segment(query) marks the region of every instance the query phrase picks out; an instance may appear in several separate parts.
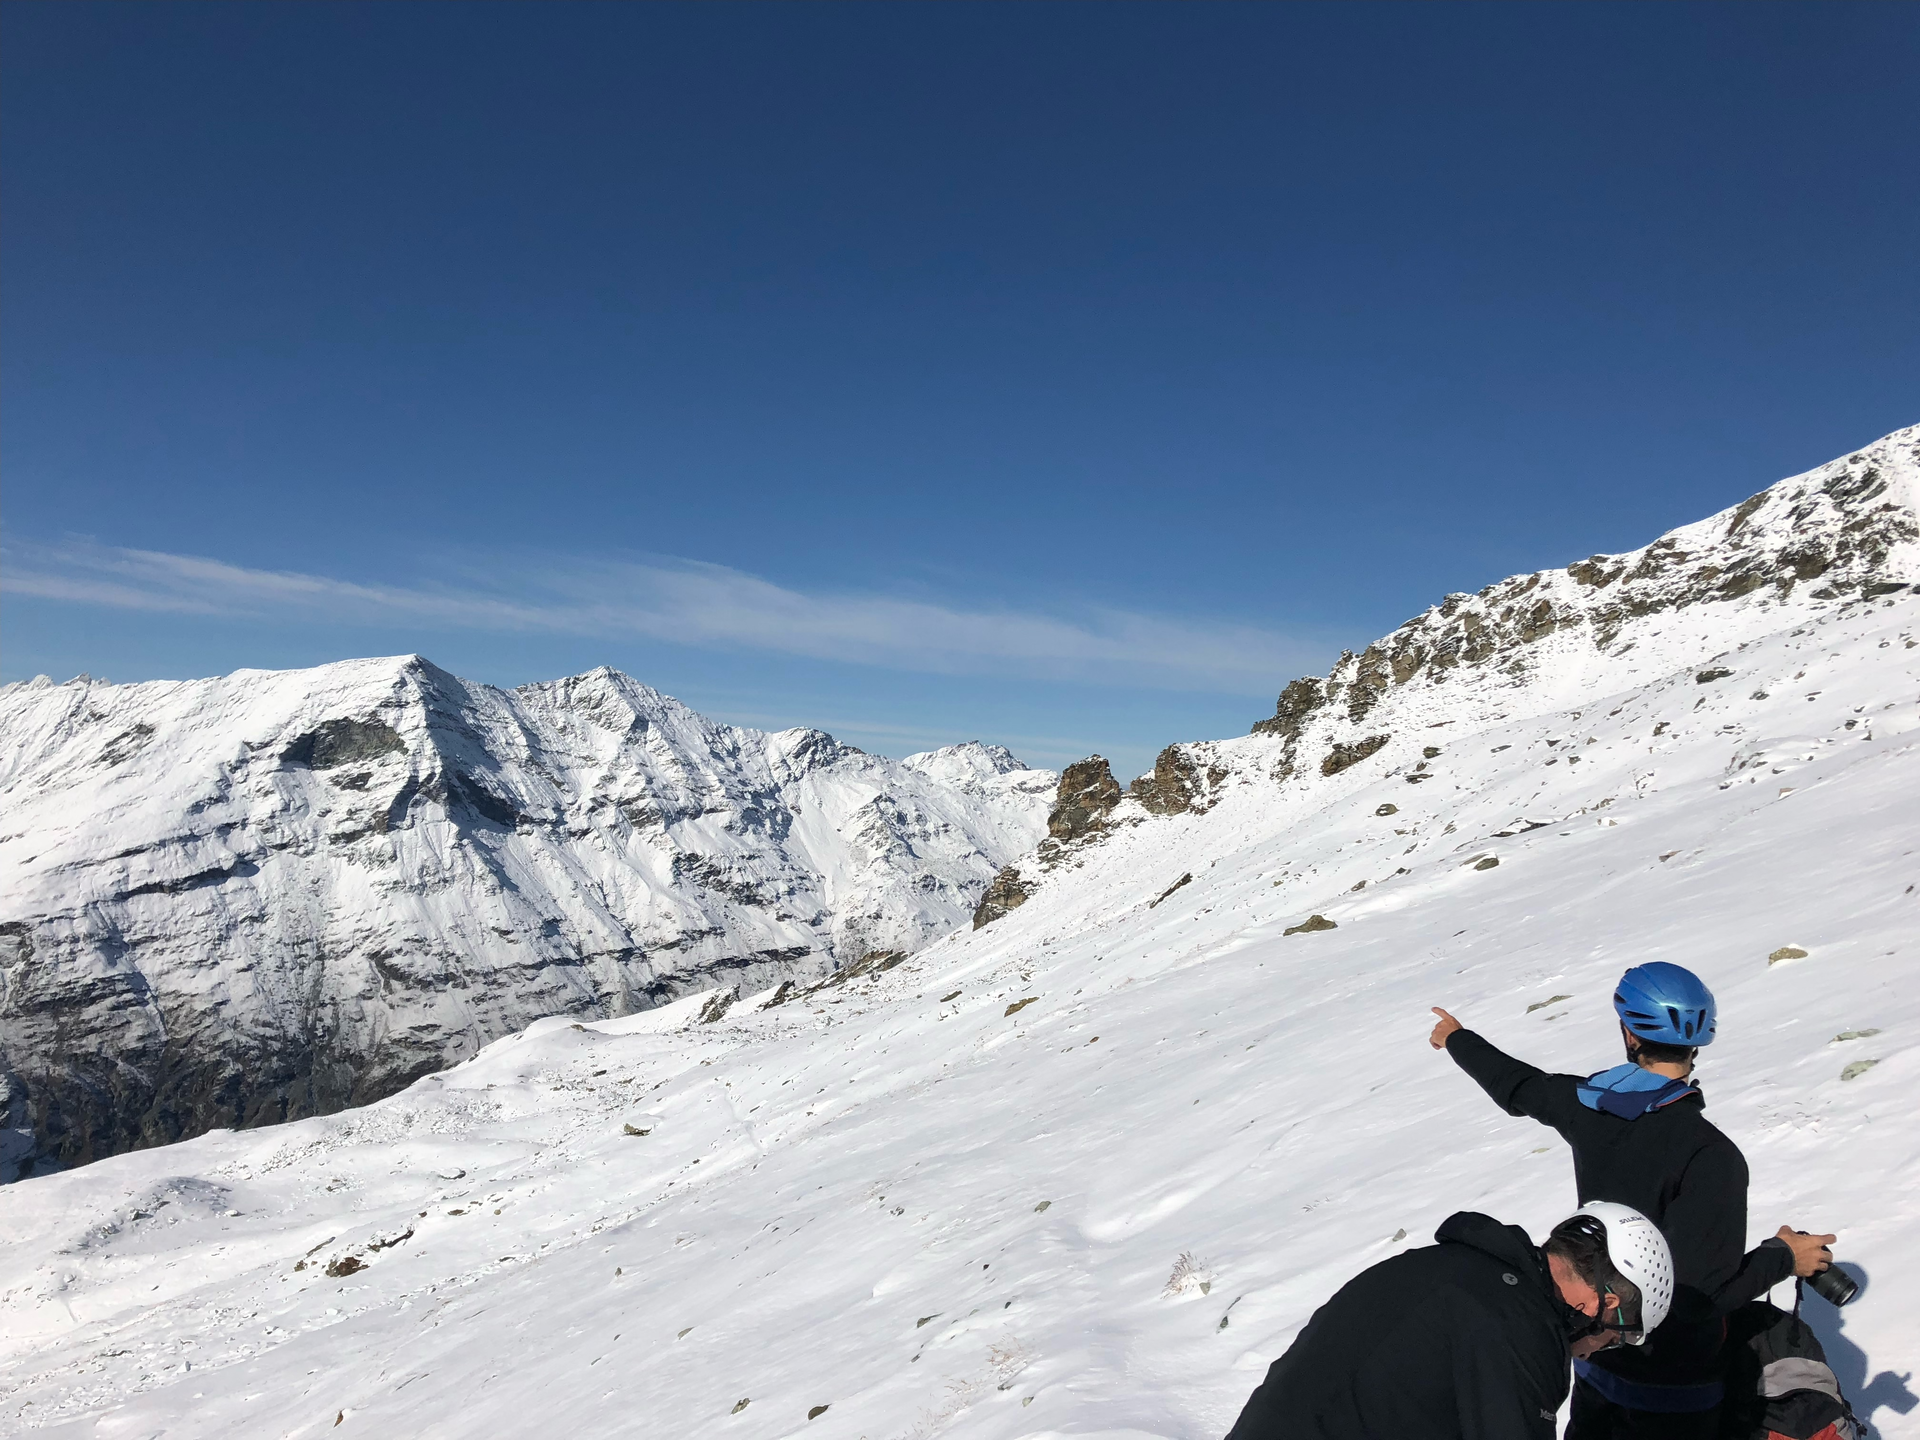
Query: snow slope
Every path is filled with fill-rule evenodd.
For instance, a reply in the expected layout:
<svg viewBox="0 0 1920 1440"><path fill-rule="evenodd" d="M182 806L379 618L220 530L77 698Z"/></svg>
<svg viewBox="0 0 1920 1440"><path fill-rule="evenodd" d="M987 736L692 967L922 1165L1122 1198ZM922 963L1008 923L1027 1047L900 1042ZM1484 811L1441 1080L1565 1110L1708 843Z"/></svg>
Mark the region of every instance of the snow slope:
<svg viewBox="0 0 1920 1440"><path fill-rule="evenodd" d="M29 682L0 692L0 1126L0 1180L27 1155L67 1163L225 1125L260 1123L376 1099L545 1014L620 1015L696 989L819 973L877 950L915 950L967 918L991 874L1040 835L1054 777L976 743L890 761L801 728L770 734L718 724L612 669L507 692L463 681L415 656L175 683Z"/></svg>
<svg viewBox="0 0 1920 1440"><path fill-rule="evenodd" d="M887 972L700 1023L701 997L590 1025L548 1019L391 1098L352 1112L142 1151L0 1192L0 1430L79 1436L543 1436L550 1433L850 1439L1217 1436L1310 1311L1346 1278L1471 1207L1542 1230L1572 1206L1571 1165L1552 1132L1502 1115L1425 1038L1437 1003L1525 1058L1578 1071L1618 1061L1610 984L1626 964L1666 957L1699 969L1720 995L1723 1026L1702 1067L1711 1116L1744 1146L1752 1169L1751 1241L1785 1223L1839 1232L1838 1254L1867 1283L1845 1312L1808 1300L1843 1382L1882 1436L1920 1436L1920 1145L1920 825L1920 601L1912 552L1899 541L1829 597L1752 592L1630 616L1632 651L1488 699L1508 652L1476 684L1400 682L1378 701L1386 745L1324 775L1345 712L1213 747L1174 775L1191 803L1166 806L1166 785L1023 862L1032 893L985 929L956 931Z"/></svg>

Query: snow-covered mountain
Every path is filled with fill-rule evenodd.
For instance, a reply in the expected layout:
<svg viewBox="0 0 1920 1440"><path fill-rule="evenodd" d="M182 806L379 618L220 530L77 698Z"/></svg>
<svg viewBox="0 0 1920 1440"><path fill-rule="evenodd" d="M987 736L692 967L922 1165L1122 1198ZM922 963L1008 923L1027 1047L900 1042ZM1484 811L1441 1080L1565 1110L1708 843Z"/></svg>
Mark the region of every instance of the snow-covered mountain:
<svg viewBox="0 0 1920 1440"><path fill-rule="evenodd" d="M802 995L776 988L714 1013L701 994L619 1020L542 1022L371 1107L139 1152L1 1189L0 1426L49 1435L534 1437L552 1433L882 1440L1217 1436L1306 1317L1342 1281L1470 1207L1543 1231L1573 1205L1571 1164L1552 1132L1504 1116L1425 1039L1436 1003L1537 1064L1584 1072L1619 1061L1610 987L1625 965L1662 957L1698 968L1720 996L1721 1034L1702 1063L1710 1116L1745 1148L1752 1173L1749 1243L1785 1224L1838 1232L1837 1253L1867 1283L1845 1311L1806 1301L1844 1385L1883 1438L1920 1437L1920 1115L1920 531L1914 512L1920 431L1904 432L1621 561L1606 586L1554 571L1455 598L1293 696L1257 735L1177 748L1126 794L1096 759L1065 774L1046 840L1002 870L978 918L888 970ZM1825 575L1785 583L1792 541L1832 542ZM1719 576L1746 560L1761 583L1722 589ZM1646 555L1689 557L1641 577Z"/></svg>
<svg viewBox="0 0 1920 1440"><path fill-rule="evenodd" d="M719 724L612 669L508 692L460 680L416 656L172 683L29 682L0 689L0 1171L80 1160L223 1126L258 1124L375 1100L544 1015L620 1016L717 983L750 988L924 945L968 918L993 872L1041 835L1054 780L996 747L964 744L896 761L865 754L812 729L765 733Z"/></svg>

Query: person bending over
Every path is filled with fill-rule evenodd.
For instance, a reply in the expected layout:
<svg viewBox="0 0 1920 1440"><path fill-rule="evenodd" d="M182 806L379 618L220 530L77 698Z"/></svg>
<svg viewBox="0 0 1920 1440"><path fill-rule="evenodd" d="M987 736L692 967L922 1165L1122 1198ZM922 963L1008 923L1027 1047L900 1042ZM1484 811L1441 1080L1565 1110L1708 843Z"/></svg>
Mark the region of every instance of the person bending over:
<svg viewBox="0 0 1920 1440"><path fill-rule="evenodd" d="M1522 1229L1474 1212L1455 1213L1437 1229L1434 1245L1409 1250L1360 1272L1315 1312L1249 1398L1227 1440L1551 1440L1556 1412L1567 1394L1569 1356L1639 1342L1661 1322L1670 1302L1672 1263L1666 1242L1652 1222L1623 1205L1589 1205L1557 1226L1539 1249Z"/></svg>
<svg viewBox="0 0 1920 1440"><path fill-rule="evenodd" d="M1547 1073L1507 1055L1439 1007L1429 1043L1443 1050L1509 1114L1532 1118L1557 1130L1572 1148L1578 1201L1610 1200L1634 1207L1659 1226L1673 1249L1676 1288L1671 1317L1644 1348L1621 1348L1578 1363L1568 1440L1708 1440L1717 1433L1723 1390L1725 1315L1792 1275L1810 1276L1830 1264L1832 1235L1804 1235L1787 1226L1754 1250L1745 1250L1748 1169L1740 1148L1704 1117L1704 1095L1692 1075L1699 1050L1715 1038L1715 1000L1699 977L1677 965L1656 961L1627 970L1613 994L1628 1063L1585 1077Z"/></svg>

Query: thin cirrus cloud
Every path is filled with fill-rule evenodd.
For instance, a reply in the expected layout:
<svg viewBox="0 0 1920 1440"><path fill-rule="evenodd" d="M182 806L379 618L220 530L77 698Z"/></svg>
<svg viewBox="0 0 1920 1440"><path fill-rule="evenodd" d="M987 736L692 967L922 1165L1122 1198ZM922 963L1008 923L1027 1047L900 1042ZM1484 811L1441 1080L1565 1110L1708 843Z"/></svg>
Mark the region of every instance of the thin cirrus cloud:
<svg viewBox="0 0 1920 1440"><path fill-rule="evenodd" d="M1322 647L1276 631L1238 624L1162 618L1113 608L1087 609L1074 618L1012 609L971 609L876 594L811 594L721 565L675 559L554 561L487 566L488 581L371 584L329 576L245 567L212 558L85 543L7 546L0 590L50 601L231 619L639 638L713 649L750 649L823 660L918 671L1039 676L1264 695L1283 675L1320 663Z"/></svg>

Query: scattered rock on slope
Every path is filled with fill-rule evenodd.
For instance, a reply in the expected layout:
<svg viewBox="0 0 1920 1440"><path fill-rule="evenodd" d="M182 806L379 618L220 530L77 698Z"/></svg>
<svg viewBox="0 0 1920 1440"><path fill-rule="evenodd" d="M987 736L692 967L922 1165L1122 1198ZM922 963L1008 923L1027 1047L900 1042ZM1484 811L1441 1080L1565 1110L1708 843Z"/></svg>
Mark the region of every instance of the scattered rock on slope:
<svg viewBox="0 0 1920 1440"><path fill-rule="evenodd" d="M1321 763L1320 771L1323 776L1329 777L1339 774L1375 754L1389 742L1391 735L1382 734L1367 737L1351 743L1336 743Z"/></svg>

